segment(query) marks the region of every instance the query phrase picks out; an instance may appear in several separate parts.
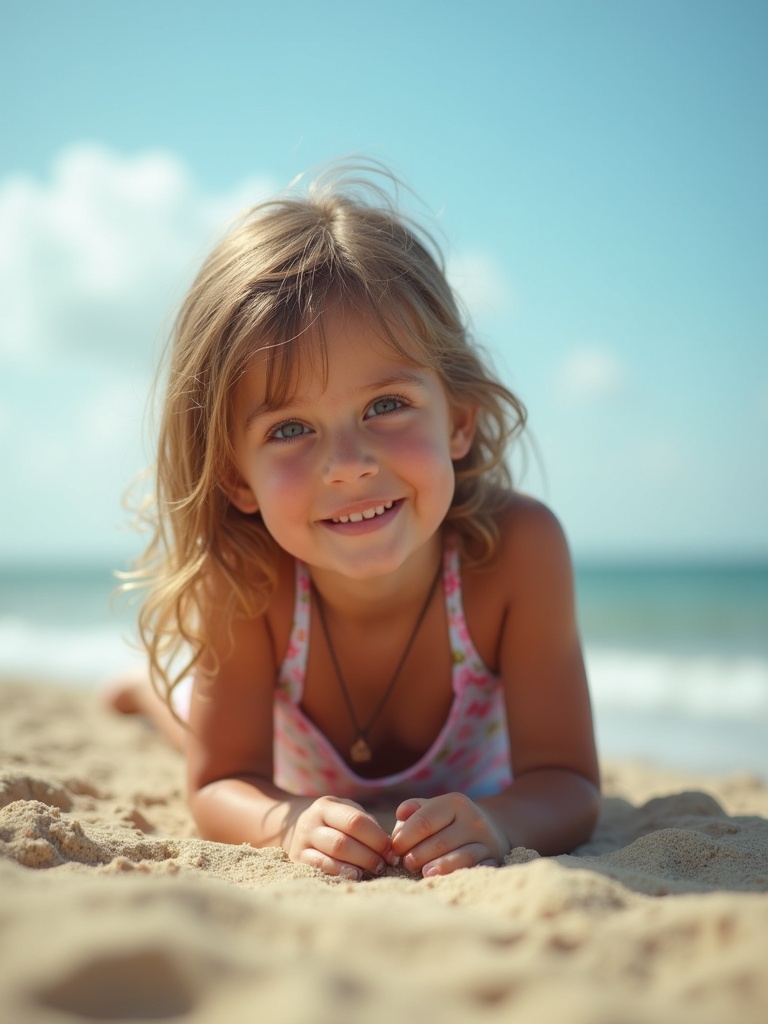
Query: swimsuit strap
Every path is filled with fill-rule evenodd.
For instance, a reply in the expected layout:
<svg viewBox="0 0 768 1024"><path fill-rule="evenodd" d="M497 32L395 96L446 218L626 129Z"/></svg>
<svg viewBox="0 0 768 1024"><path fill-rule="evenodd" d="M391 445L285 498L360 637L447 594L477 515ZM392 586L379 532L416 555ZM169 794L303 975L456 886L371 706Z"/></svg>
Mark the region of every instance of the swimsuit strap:
<svg viewBox="0 0 768 1024"><path fill-rule="evenodd" d="M310 619L311 581L307 564L297 559L295 563L295 597L292 629L287 650L278 675L278 686L286 692L292 702L298 705L302 701L308 654Z"/></svg>
<svg viewBox="0 0 768 1024"><path fill-rule="evenodd" d="M453 691L458 695L465 687L472 677L489 671L477 651L467 625L463 606L460 555L458 544L455 538L451 538L446 543L444 559L444 586L450 645L453 666L452 677ZM466 667L471 670L470 675L465 671Z"/></svg>
<svg viewBox="0 0 768 1024"><path fill-rule="evenodd" d="M297 558L295 562L295 598L292 629L288 646L279 674L279 685L286 691L292 702L299 705L302 701L308 654L310 631L311 581L308 566ZM446 541L443 557L443 585L453 666L452 681L454 691L459 692L457 680L464 675L457 670L468 663L482 670L483 666L468 632L463 611L461 591L460 554L456 540L451 538Z"/></svg>

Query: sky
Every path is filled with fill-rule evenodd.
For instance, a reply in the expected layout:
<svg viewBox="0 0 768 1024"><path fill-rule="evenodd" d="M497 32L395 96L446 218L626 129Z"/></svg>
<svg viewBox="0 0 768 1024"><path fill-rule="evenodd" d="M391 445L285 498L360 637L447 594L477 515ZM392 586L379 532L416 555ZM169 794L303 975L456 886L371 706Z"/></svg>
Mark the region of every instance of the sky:
<svg viewBox="0 0 768 1024"><path fill-rule="evenodd" d="M329 160L363 155L384 162L410 189L404 204L439 239L455 286L498 373L529 407L530 442L512 461L521 486L549 503L564 523L576 560L768 558L768 3L748 0L302 0L282 5L240 0L0 0L0 563L124 560L140 548L122 504L126 488L152 457L146 399L175 310L198 264L232 215Z"/></svg>

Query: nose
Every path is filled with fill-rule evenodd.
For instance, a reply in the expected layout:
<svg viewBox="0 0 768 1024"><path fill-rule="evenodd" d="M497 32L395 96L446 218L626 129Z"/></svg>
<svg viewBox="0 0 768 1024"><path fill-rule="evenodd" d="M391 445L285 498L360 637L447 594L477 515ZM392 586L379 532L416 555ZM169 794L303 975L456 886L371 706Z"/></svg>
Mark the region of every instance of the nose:
<svg viewBox="0 0 768 1024"><path fill-rule="evenodd" d="M378 460L369 439L366 439L364 432L354 427L346 427L335 430L327 439L324 455L323 476L324 483L329 484L354 482L362 478L376 476L379 468Z"/></svg>

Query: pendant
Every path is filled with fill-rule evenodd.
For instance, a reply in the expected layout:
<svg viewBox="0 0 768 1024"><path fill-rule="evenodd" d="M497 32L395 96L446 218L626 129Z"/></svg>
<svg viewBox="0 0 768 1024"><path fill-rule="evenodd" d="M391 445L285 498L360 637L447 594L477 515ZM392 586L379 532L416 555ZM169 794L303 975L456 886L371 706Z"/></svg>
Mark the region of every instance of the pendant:
<svg viewBox="0 0 768 1024"><path fill-rule="evenodd" d="M352 762L357 763L364 763L370 761L372 757L372 753L370 748L364 737L360 736L352 745L349 752Z"/></svg>

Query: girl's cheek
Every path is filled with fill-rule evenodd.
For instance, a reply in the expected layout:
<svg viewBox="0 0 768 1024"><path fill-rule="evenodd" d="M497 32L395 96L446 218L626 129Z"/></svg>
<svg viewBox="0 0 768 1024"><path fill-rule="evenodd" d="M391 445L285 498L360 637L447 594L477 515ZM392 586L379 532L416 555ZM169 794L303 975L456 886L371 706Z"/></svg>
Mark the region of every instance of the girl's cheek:
<svg viewBox="0 0 768 1024"><path fill-rule="evenodd" d="M260 473L261 489L266 499L276 501L281 503L296 498L306 486L307 476L307 468L302 460L296 458L289 461L284 458L271 460L263 466Z"/></svg>
<svg viewBox="0 0 768 1024"><path fill-rule="evenodd" d="M422 433L412 432L392 440L389 454L399 460L404 460L416 465L433 466L438 465L446 461L450 462L450 451L446 440L427 430Z"/></svg>

